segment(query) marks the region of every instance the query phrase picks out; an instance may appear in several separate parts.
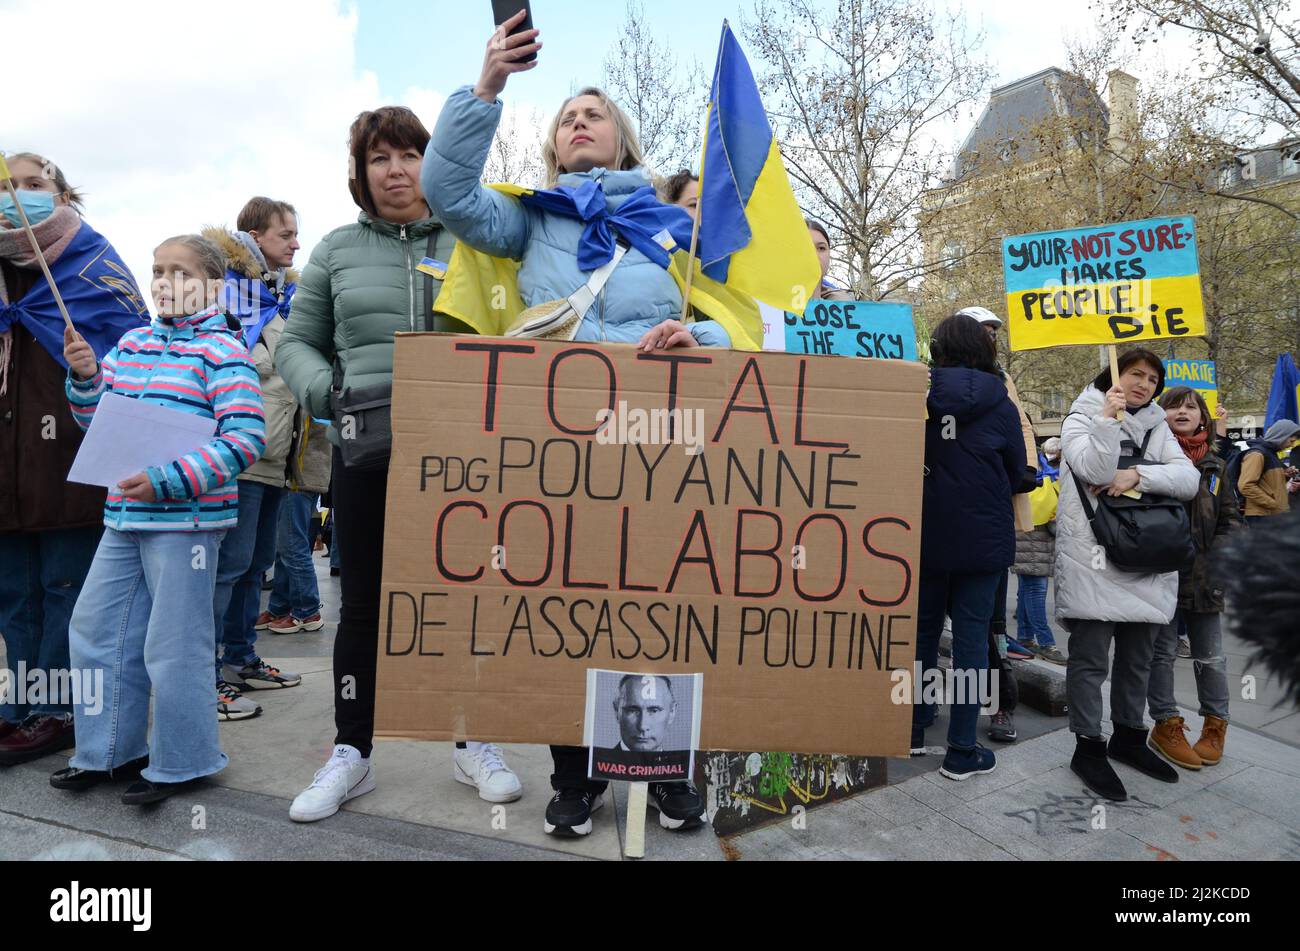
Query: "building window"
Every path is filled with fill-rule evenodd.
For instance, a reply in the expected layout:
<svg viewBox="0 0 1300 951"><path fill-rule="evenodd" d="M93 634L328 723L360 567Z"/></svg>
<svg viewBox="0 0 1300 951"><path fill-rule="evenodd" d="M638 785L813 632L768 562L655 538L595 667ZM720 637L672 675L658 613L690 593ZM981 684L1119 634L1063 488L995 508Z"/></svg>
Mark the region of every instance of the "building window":
<svg viewBox="0 0 1300 951"><path fill-rule="evenodd" d="M1064 391L1058 390L1045 393L1042 406L1042 419L1047 420L1063 419L1069 410L1070 400Z"/></svg>
<svg viewBox="0 0 1300 951"><path fill-rule="evenodd" d="M951 269L962 266L962 259L964 255L964 247L960 242L954 239L949 239L944 244L941 253L944 267Z"/></svg>
<svg viewBox="0 0 1300 951"><path fill-rule="evenodd" d="M1300 174L1300 143L1292 143L1282 149L1280 168L1280 176L1287 176Z"/></svg>

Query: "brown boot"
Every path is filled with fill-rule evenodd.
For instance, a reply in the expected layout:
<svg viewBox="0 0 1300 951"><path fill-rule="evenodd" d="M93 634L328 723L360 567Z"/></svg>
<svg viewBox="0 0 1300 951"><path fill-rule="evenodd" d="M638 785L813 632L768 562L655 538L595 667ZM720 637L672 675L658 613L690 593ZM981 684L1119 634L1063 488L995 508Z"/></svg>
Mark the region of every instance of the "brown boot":
<svg viewBox="0 0 1300 951"><path fill-rule="evenodd" d="M1228 721L1212 716L1206 716L1200 738L1194 747L1194 751L1205 765L1216 765L1222 757Z"/></svg>
<svg viewBox="0 0 1300 951"><path fill-rule="evenodd" d="M1150 748L1175 765L1191 770L1199 770L1202 766L1202 760L1197 751L1190 746L1185 737L1186 727L1182 717L1170 717L1156 722L1147 741Z"/></svg>

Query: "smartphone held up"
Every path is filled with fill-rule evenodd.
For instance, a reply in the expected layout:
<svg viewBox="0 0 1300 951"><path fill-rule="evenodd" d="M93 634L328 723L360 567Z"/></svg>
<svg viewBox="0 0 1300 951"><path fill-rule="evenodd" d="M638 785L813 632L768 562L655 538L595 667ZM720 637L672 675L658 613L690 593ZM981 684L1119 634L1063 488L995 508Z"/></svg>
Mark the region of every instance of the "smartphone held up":
<svg viewBox="0 0 1300 951"><path fill-rule="evenodd" d="M529 0L493 0L492 5L495 25L499 27L521 12L524 12L524 18L509 31L508 36L513 36L534 29ZM535 51L521 57L516 62L524 63L533 62L538 58Z"/></svg>

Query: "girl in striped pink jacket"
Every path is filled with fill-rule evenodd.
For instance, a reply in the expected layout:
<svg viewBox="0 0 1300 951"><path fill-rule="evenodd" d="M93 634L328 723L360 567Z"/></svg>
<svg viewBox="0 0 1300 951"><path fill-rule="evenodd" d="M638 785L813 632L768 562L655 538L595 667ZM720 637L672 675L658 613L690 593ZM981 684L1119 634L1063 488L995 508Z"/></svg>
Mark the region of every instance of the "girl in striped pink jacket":
<svg viewBox="0 0 1300 951"><path fill-rule="evenodd" d="M212 606L219 543L238 515L237 475L260 458L266 440L259 377L239 336L240 324L216 304L225 270L222 252L208 240L193 235L169 239L156 249L151 290L158 314L150 326L127 332L99 366L90 347L70 330L65 335L65 356L70 368L66 389L75 419L87 428L102 395L111 392L215 420L216 435L196 451L126 479L108 494L105 510L106 529L69 625L72 665L90 677L103 670L102 705L75 704L77 749L69 768L55 773L50 782L58 788L82 790L115 776L141 777L122 794L124 803L158 802L189 782L221 770L228 760L218 744L211 671L215 645ZM151 687L155 703L152 732L148 724Z"/></svg>

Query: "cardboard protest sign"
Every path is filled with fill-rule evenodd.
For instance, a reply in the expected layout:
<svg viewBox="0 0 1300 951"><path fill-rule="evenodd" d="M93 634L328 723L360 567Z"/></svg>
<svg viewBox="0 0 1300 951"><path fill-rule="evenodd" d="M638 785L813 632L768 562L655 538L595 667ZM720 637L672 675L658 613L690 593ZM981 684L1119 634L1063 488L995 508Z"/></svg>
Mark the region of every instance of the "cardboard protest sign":
<svg viewBox="0 0 1300 951"><path fill-rule="evenodd" d="M696 349L646 354L628 346L420 334L397 338L379 646L376 736L581 744L588 669L703 675L700 748L902 756L907 748L911 708L891 701L891 672L912 669L927 369L919 364Z"/></svg>
<svg viewBox="0 0 1300 951"><path fill-rule="evenodd" d="M891 302L843 302L813 300L802 314L785 313L785 351L793 353L842 355L876 359L917 360L916 336L911 305Z"/></svg>
<svg viewBox="0 0 1300 951"><path fill-rule="evenodd" d="M1205 324L1193 218L1184 217L1147 220L1072 230L1007 237L1002 242L1010 347L1016 351L1075 344L1115 344L1131 341L1204 336Z"/></svg>
<svg viewBox="0 0 1300 951"><path fill-rule="evenodd" d="M1178 359L1168 359L1164 361L1166 390L1176 386L1188 386L1198 391L1205 401L1212 415L1216 410L1218 403L1218 395L1215 365L1214 361L1208 360Z"/></svg>
<svg viewBox="0 0 1300 951"><path fill-rule="evenodd" d="M813 300L801 315L759 304L764 330L763 350L797 353L852 356L875 359L897 359L914 361L918 359L912 306L904 303L859 301L849 302Z"/></svg>

